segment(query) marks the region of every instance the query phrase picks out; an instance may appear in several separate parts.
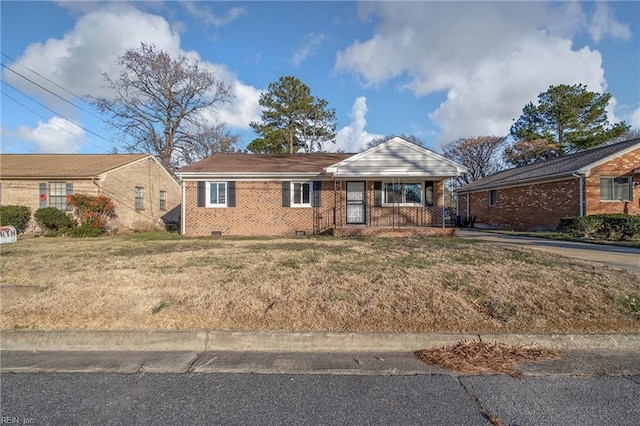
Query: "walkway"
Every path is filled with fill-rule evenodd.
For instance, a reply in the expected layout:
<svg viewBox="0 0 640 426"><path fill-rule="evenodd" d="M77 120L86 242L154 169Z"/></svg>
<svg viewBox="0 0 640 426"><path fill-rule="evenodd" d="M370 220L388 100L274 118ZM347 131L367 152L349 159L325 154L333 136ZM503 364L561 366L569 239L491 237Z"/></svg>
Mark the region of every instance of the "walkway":
<svg viewBox="0 0 640 426"><path fill-rule="evenodd" d="M605 264L611 267L624 269L640 274L640 249L596 244L552 240L540 238L516 236L465 229L460 229L459 237L467 239L479 239L484 241L515 245L548 252L591 262L596 262Z"/></svg>

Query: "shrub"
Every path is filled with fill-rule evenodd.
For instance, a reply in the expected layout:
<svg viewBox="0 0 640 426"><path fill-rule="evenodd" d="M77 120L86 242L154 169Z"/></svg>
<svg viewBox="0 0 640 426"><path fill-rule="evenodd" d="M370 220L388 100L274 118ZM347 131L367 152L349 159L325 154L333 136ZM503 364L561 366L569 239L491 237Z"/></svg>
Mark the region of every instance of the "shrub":
<svg viewBox="0 0 640 426"><path fill-rule="evenodd" d="M75 223L71 217L65 212L54 207L47 207L36 210L34 217L35 221L48 233L57 233L66 231L74 227Z"/></svg>
<svg viewBox="0 0 640 426"><path fill-rule="evenodd" d="M10 205L0 206L0 226L6 226L10 225L15 227L17 233L20 234L26 230L31 218L31 210L28 206Z"/></svg>
<svg viewBox="0 0 640 426"><path fill-rule="evenodd" d="M92 234L100 235L106 231L109 221L115 217L115 207L110 198L103 195L93 196L79 193L69 196L69 203L74 209L74 214L81 224L80 227L86 231L78 231L85 236L97 236ZM89 228L95 229L99 231L90 231Z"/></svg>
<svg viewBox="0 0 640 426"><path fill-rule="evenodd" d="M640 232L640 216L633 216L626 214L600 214L581 217L564 218L560 220L559 230L573 236L582 238L591 237L597 234L601 235L608 240L624 240L632 237Z"/></svg>
<svg viewBox="0 0 640 426"><path fill-rule="evenodd" d="M180 225L177 223L173 222L169 222L165 224L165 230L169 232L179 233L180 231Z"/></svg>
<svg viewBox="0 0 640 426"><path fill-rule="evenodd" d="M570 234L572 236L580 238L586 238L591 237L598 232L601 226L601 219L595 216L585 216L581 217L576 217L564 218L560 220L559 231Z"/></svg>
<svg viewBox="0 0 640 426"><path fill-rule="evenodd" d="M76 227L71 231L70 236L78 238L82 238L97 237L104 233L104 229L99 227L94 226L93 222L89 221L85 221Z"/></svg>
<svg viewBox="0 0 640 426"><path fill-rule="evenodd" d="M604 234L607 240L625 240L629 239L640 232L640 216L633 216L626 214L605 214L599 215L602 219L602 223L600 232Z"/></svg>

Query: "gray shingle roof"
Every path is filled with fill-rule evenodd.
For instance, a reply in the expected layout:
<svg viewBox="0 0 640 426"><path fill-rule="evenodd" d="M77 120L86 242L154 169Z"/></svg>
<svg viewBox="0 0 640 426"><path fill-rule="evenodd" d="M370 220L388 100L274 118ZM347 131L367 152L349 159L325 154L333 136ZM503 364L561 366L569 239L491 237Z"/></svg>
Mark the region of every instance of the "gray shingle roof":
<svg viewBox="0 0 640 426"><path fill-rule="evenodd" d="M515 185L530 182L541 181L552 178L568 176L576 172L583 172L606 159L640 147L640 139L629 140L596 148L565 156L537 162L532 164L502 171L475 181L459 189L458 192L465 192L491 189L499 187Z"/></svg>

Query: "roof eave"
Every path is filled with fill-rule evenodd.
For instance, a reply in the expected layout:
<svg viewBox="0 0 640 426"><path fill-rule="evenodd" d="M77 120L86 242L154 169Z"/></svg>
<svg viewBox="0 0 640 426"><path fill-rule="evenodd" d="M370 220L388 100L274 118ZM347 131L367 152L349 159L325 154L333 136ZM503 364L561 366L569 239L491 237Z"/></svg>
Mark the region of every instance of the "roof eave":
<svg viewBox="0 0 640 426"><path fill-rule="evenodd" d="M176 173L178 177L184 180L218 179L225 179L229 180L236 179L242 180L257 179L281 179L304 178L322 177L324 174L321 172L280 172L276 173L270 172L239 172L233 173L229 172L225 173L205 172L187 172L181 173Z"/></svg>
<svg viewBox="0 0 640 426"><path fill-rule="evenodd" d="M552 181L565 180L561 178L569 178L574 177L575 174L584 174L579 170L566 172L535 178L526 179L503 183L482 185L465 190L465 187L460 188L455 192L473 192L511 187L525 185L533 183L543 183Z"/></svg>

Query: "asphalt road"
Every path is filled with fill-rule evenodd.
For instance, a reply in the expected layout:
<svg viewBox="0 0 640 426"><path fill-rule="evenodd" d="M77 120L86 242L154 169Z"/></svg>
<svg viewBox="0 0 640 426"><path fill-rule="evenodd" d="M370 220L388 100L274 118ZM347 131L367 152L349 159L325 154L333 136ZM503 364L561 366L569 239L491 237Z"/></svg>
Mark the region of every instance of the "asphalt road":
<svg viewBox="0 0 640 426"><path fill-rule="evenodd" d="M485 425L498 421L505 425L637 425L640 417L640 376L579 378L575 377L535 377L426 375L398 376L300 375L265 374L150 374L70 373L6 374L1 374L2 394L0 405L3 423L49 425L70 424L96 425L171 424L209 425L223 424L296 425L370 424L377 425Z"/></svg>
<svg viewBox="0 0 640 426"><path fill-rule="evenodd" d="M596 244L551 240L539 238L515 236L496 233L484 232L476 230L460 229L460 238L477 239L490 242L513 245L547 252L591 262L601 263L611 267L629 270L630 272L640 273L640 249Z"/></svg>

